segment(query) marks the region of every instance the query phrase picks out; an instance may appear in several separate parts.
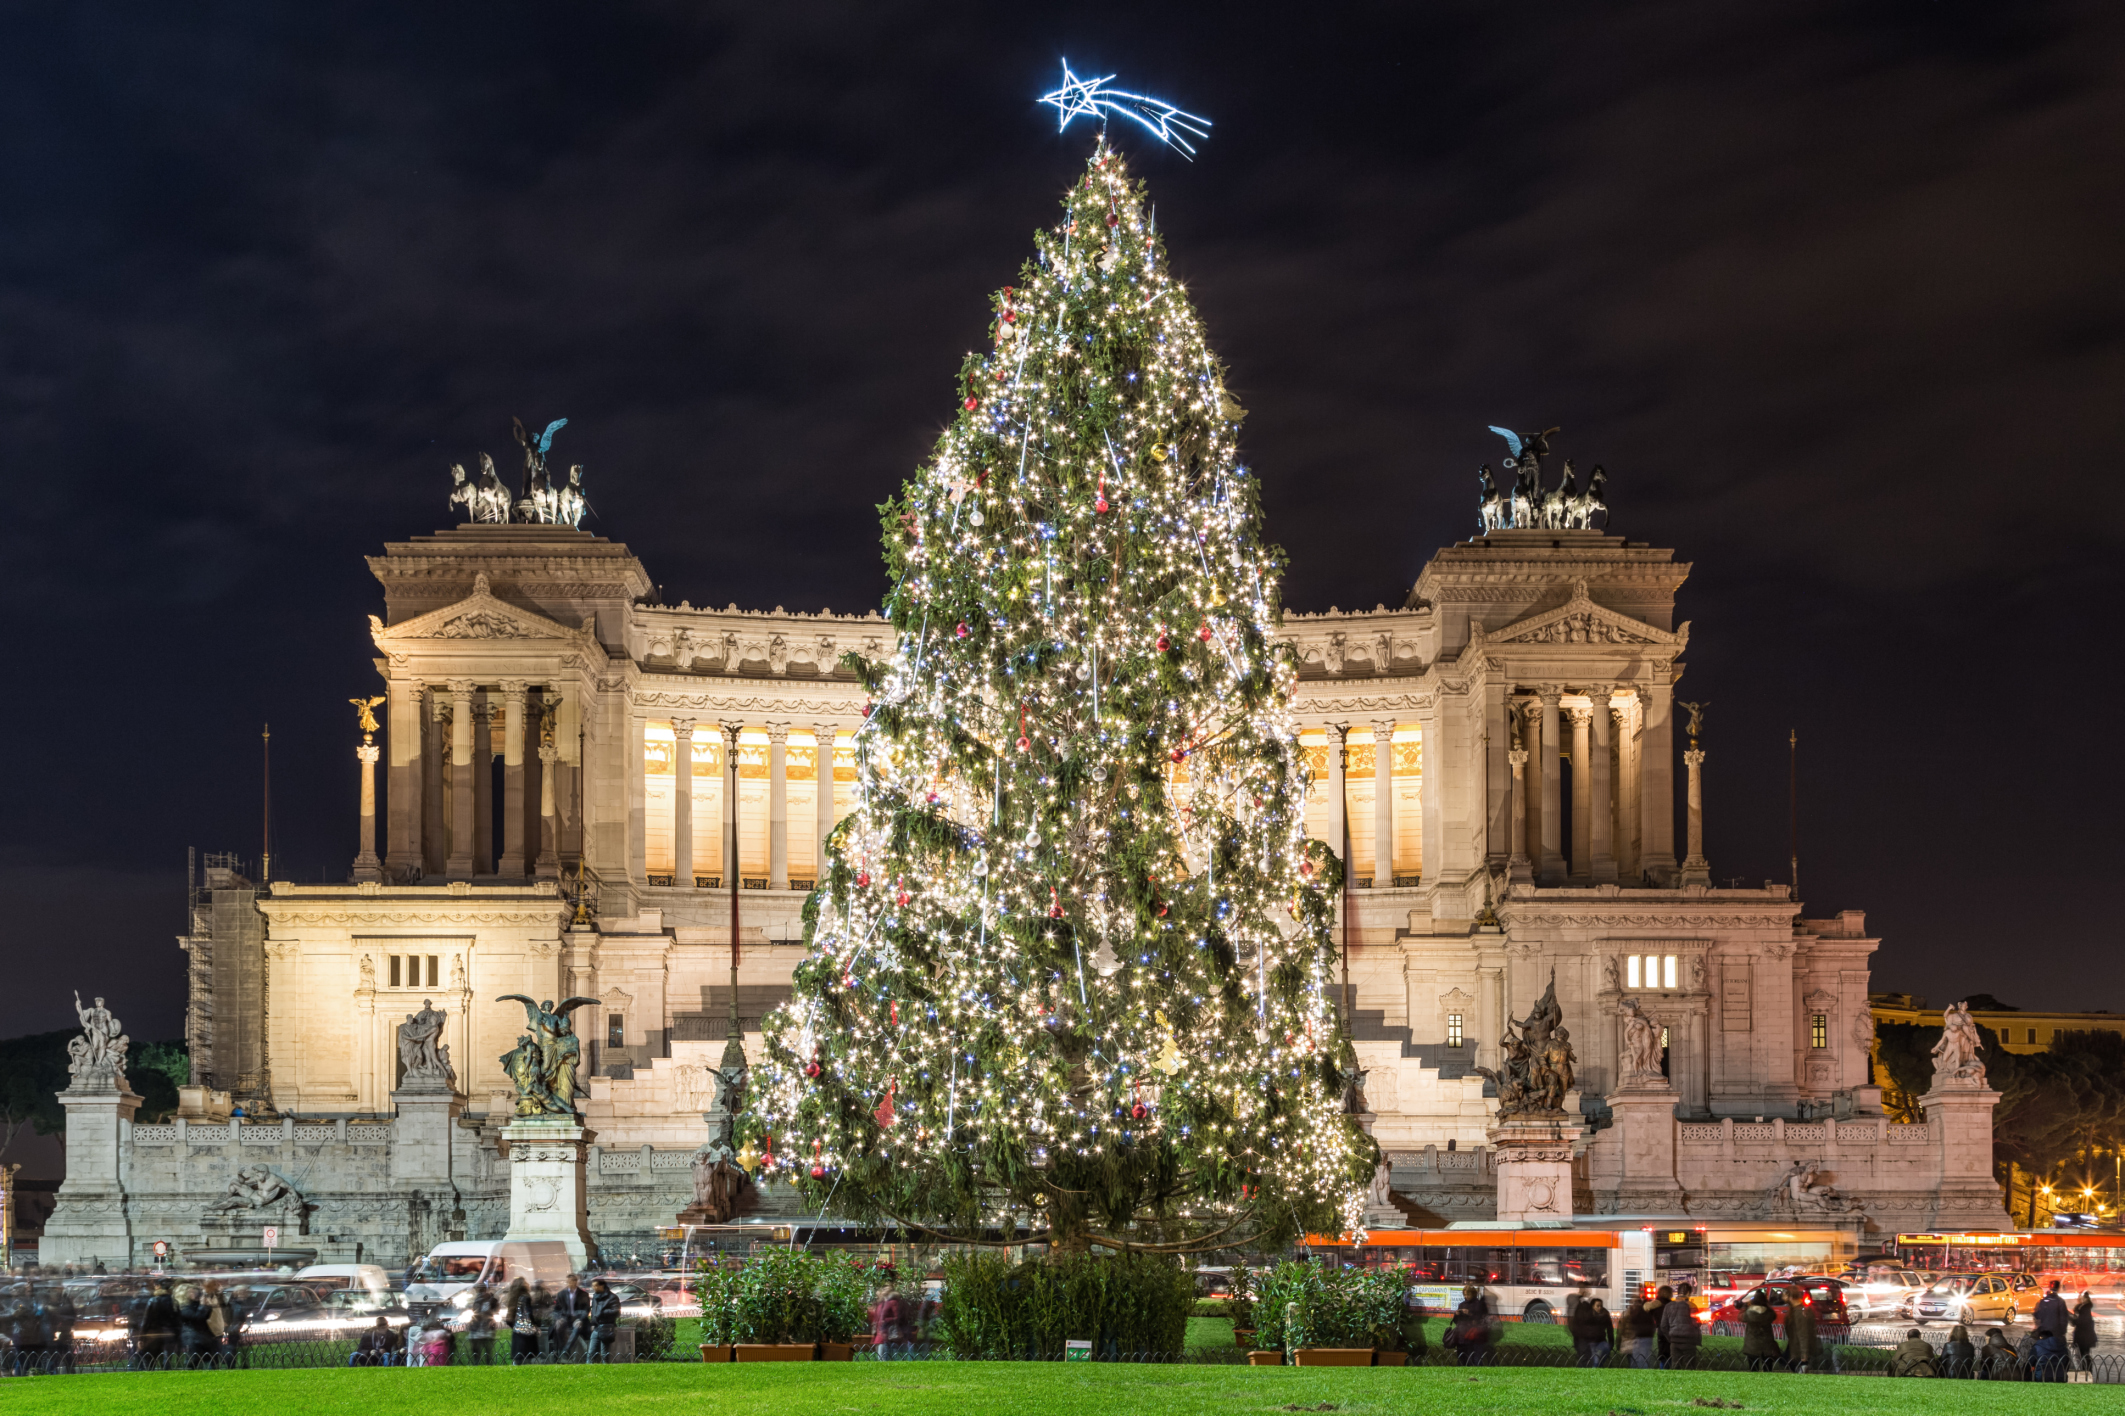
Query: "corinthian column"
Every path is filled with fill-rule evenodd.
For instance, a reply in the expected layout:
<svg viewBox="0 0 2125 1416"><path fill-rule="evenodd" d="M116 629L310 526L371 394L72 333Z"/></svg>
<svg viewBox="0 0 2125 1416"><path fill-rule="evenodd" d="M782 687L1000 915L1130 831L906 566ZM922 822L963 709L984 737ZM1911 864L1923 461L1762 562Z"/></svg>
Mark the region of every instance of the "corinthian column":
<svg viewBox="0 0 2125 1416"><path fill-rule="evenodd" d="M1683 864L1681 880L1683 884L1710 884L1709 864L1703 854L1702 833L1702 784L1701 769L1706 753L1696 746L1692 745L1683 755L1687 770L1687 857Z"/></svg>
<svg viewBox="0 0 2125 1416"><path fill-rule="evenodd" d="M473 760L473 696L470 681L452 680L449 685L451 698L451 782L449 852L446 870L448 880L469 880L474 872L474 846L475 842Z"/></svg>
<svg viewBox="0 0 2125 1416"><path fill-rule="evenodd" d="M1551 885L1561 882L1564 872L1562 853L1560 756L1561 734L1560 709L1561 688L1545 684L1539 691L1540 713L1540 740L1530 745L1540 770L1541 794L1540 825L1541 849L1537 872L1540 883Z"/></svg>
<svg viewBox="0 0 2125 1416"><path fill-rule="evenodd" d="M1394 882L1393 734L1395 725L1393 719L1377 720L1372 725L1375 754L1374 848L1375 860L1374 884L1376 888L1390 888Z"/></svg>
<svg viewBox="0 0 2125 1416"><path fill-rule="evenodd" d="M1570 747L1573 770L1573 827L1569 866L1570 877L1577 880L1591 879L1591 821L1592 777L1589 735L1592 714L1588 708L1572 707L1564 710L1571 727Z"/></svg>
<svg viewBox="0 0 2125 1416"><path fill-rule="evenodd" d="M375 769L381 750L372 742L365 742L356 748L361 767L359 851L354 864L353 879L359 882L382 881L382 872L375 848L376 818Z"/></svg>
<svg viewBox="0 0 2125 1416"><path fill-rule="evenodd" d="M449 790L446 752L444 748L446 706L443 692L431 686L427 691L426 726L423 742L422 804L422 846L418 864L424 875L441 879L446 869L448 853L447 839L449 831L446 802Z"/></svg>
<svg viewBox="0 0 2125 1416"><path fill-rule="evenodd" d="M672 721L675 740L674 763L673 834L674 886L690 890L695 884L692 771L695 720L675 717Z"/></svg>
<svg viewBox="0 0 2125 1416"><path fill-rule="evenodd" d="M556 810L556 775L560 749L552 742L545 742L537 749L541 765L540 810L541 828L536 877L540 879L557 879L559 874L558 845L558 824Z"/></svg>
<svg viewBox="0 0 2125 1416"><path fill-rule="evenodd" d="M769 724L769 888L776 890L789 889L787 814L787 757L788 723Z"/></svg>
<svg viewBox="0 0 2125 1416"><path fill-rule="evenodd" d="M821 724L814 727L816 763L815 777L816 793L816 817L815 882L824 884L828 863L826 841L836 822L834 795L834 757L836 730L831 724Z"/></svg>
<svg viewBox="0 0 2125 1416"><path fill-rule="evenodd" d="M1509 749L1508 756L1511 772L1510 790L1511 794L1510 811L1508 878L1513 882L1527 882L1532 880L1531 861L1527 850L1526 789L1525 770L1529 755L1527 749L1516 745Z"/></svg>
<svg viewBox="0 0 2125 1416"><path fill-rule="evenodd" d="M523 878L526 872L525 844L526 824L524 731L527 684L523 681L503 681L500 686L504 702L504 844L496 872L505 879L516 880Z"/></svg>
<svg viewBox="0 0 2125 1416"><path fill-rule="evenodd" d="M1588 842L1591 880L1596 884L1616 882L1617 876L1613 806L1612 711L1610 686L1602 685L1587 688L1590 699L1588 732L1590 748L1587 775L1589 779Z"/></svg>
<svg viewBox="0 0 2125 1416"><path fill-rule="evenodd" d="M1349 843L1346 839L1346 817L1347 725L1329 724L1325 728L1328 776L1325 791L1328 814L1325 841L1340 860L1347 856ZM1351 861L1342 859L1347 873L1351 867Z"/></svg>

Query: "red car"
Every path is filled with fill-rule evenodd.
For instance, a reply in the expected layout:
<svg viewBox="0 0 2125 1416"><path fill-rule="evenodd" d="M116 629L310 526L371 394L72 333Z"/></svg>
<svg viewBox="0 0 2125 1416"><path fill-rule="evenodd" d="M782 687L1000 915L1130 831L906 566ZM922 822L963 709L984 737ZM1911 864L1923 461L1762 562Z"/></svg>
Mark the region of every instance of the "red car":
<svg viewBox="0 0 2125 1416"><path fill-rule="evenodd" d="M1743 1322L1742 1310L1754 1292L1761 1291L1769 1296L1779 1324L1785 1324L1790 1307L1797 1302L1813 1308L1816 1312L1818 1336L1827 1340L1849 1328L1850 1320L1844 1298L1843 1284L1838 1280L1820 1277L1804 1277L1769 1281L1713 1308L1705 1316L1705 1321L1714 1324L1730 1324L1737 1333Z"/></svg>

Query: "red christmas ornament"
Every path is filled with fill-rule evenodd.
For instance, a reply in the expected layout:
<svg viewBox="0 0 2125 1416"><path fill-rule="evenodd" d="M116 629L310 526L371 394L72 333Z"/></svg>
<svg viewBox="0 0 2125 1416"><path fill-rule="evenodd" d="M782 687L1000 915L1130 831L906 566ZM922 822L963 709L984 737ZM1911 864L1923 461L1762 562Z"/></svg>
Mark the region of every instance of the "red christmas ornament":
<svg viewBox="0 0 2125 1416"><path fill-rule="evenodd" d="M970 634L970 628L965 621L960 621L957 625L955 631L955 638L964 639Z"/></svg>
<svg viewBox="0 0 2125 1416"><path fill-rule="evenodd" d="M821 1159L822 1142L815 1139L815 1154L814 1161L810 1169L811 1176L815 1179L823 1179L826 1172Z"/></svg>
<svg viewBox="0 0 2125 1416"><path fill-rule="evenodd" d="M889 1016L891 1025L895 1027L899 1026L899 1016L898 1012L897 1001L893 1001L889 1003Z"/></svg>
<svg viewBox="0 0 2125 1416"><path fill-rule="evenodd" d="M1209 625L1206 623L1199 627L1198 636L1203 642L1207 642L1211 640L1213 632Z"/></svg>
<svg viewBox="0 0 2125 1416"><path fill-rule="evenodd" d="M876 1121L883 1128L891 1128L895 1123L897 1117L894 1106L894 1096L898 1079L889 1080L885 1095L873 1114Z"/></svg>
<svg viewBox="0 0 2125 1416"><path fill-rule="evenodd" d="M1110 212L1107 217L1107 224L1110 228L1118 226L1118 215L1114 213Z"/></svg>
<svg viewBox="0 0 2125 1416"><path fill-rule="evenodd" d="M1104 473L1100 474L1095 504L1095 513L1104 514L1109 511L1109 504L1104 497Z"/></svg>
<svg viewBox="0 0 2125 1416"><path fill-rule="evenodd" d="M1130 1114L1134 1120L1142 1121L1148 1117L1149 1110L1142 1101L1141 1082L1133 1083L1135 1098Z"/></svg>
<svg viewBox="0 0 2125 1416"><path fill-rule="evenodd" d="M1065 915L1064 907L1059 903L1059 896L1056 888L1051 886L1051 906L1049 912L1050 919L1062 919Z"/></svg>
<svg viewBox="0 0 2125 1416"><path fill-rule="evenodd" d="M968 411L973 411L979 407L980 399L970 394L964 401L964 408Z"/></svg>
<svg viewBox="0 0 2125 1416"><path fill-rule="evenodd" d="M821 1067L816 1057L807 1062L804 1069L805 1075L809 1078L817 1078L821 1073Z"/></svg>
<svg viewBox="0 0 2125 1416"><path fill-rule="evenodd" d="M867 701L863 707L862 712L863 716L867 718L871 716L875 705L871 702Z"/></svg>
<svg viewBox="0 0 2125 1416"><path fill-rule="evenodd" d="M1183 761L1187 755L1186 748L1174 748L1170 755L1172 761L1177 763Z"/></svg>
<svg viewBox="0 0 2125 1416"><path fill-rule="evenodd" d="M855 882L858 888L867 888L870 882L870 878L867 871L858 871Z"/></svg>
<svg viewBox="0 0 2125 1416"><path fill-rule="evenodd" d="M1015 323L1015 313L1013 310L1006 308L1003 313L1002 317L1005 322L1010 323Z"/></svg>
<svg viewBox="0 0 2125 1416"><path fill-rule="evenodd" d="M1315 867L1309 860L1301 864L1300 870L1302 875L1310 877L1315 873Z"/></svg>
<svg viewBox="0 0 2125 1416"><path fill-rule="evenodd" d="M1016 742L1017 749L1021 752L1027 752L1030 748L1031 744L1026 732L1026 709L1022 703L1019 713L1020 725L1020 734Z"/></svg>
<svg viewBox="0 0 2125 1416"><path fill-rule="evenodd" d="M1169 651L1171 647L1171 641L1168 635L1162 632L1158 636L1156 642L1156 649L1162 653Z"/></svg>
<svg viewBox="0 0 2125 1416"><path fill-rule="evenodd" d="M1168 904L1161 899L1157 904L1155 910L1155 916L1163 918L1168 914Z"/></svg>
<svg viewBox="0 0 2125 1416"><path fill-rule="evenodd" d="M896 898L896 902L899 907L906 907L909 903L911 899L910 893L905 889L904 886L898 891Z"/></svg>

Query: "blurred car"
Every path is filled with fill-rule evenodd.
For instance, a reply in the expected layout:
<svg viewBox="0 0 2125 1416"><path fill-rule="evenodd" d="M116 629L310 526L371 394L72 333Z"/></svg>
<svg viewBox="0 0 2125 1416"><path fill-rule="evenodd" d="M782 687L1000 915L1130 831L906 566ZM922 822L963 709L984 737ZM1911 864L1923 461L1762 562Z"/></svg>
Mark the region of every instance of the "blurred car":
<svg viewBox="0 0 2125 1416"><path fill-rule="evenodd" d="M1837 1331L1849 1329L1851 1318L1845 1299L1845 1286L1840 1280L1810 1276L1772 1281L1706 1311L1700 1320L1715 1324L1729 1324L1738 1330L1743 1322L1743 1311L1754 1293L1761 1292L1767 1296L1780 1324L1784 1324L1792 1307L1797 1304L1811 1308L1816 1314L1818 1335L1828 1340Z"/></svg>
<svg viewBox="0 0 2125 1416"><path fill-rule="evenodd" d="M1857 1317L1872 1318L1908 1315L1910 1301L1932 1281L1932 1275L1922 1271L1898 1267L1870 1265L1863 1276L1845 1280L1848 1307Z"/></svg>
<svg viewBox="0 0 2125 1416"><path fill-rule="evenodd" d="M1918 1321L1941 1321L1968 1324L1983 1322L2011 1323L2015 1315L2015 1290L2004 1274L1953 1274L1939 1276L1911 1301L1911 1316Z"/></svg>

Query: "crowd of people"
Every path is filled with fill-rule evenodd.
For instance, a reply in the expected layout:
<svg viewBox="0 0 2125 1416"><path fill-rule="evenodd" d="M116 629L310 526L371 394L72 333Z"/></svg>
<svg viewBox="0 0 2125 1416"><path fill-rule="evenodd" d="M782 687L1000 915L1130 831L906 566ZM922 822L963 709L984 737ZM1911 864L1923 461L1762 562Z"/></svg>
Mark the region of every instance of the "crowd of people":
<svg viewBox="0 0 2125 1416"><path fill-rule="evenodd" d="M381 1315L361 1336L348 1362L353 1366L442 1366L462 1360L471 1365L495 1365L499 1335L508 1333L507 1359L512 1365L539 1362L610 1362L622 1315L622 1301L604 1278L594 1278L586 1289L579 1274L571 1273L558 1291L518 1276L498 1295L488 1284L479 1285L474 1291L462 1334L434 1314L400 1332Z"/></svg>

